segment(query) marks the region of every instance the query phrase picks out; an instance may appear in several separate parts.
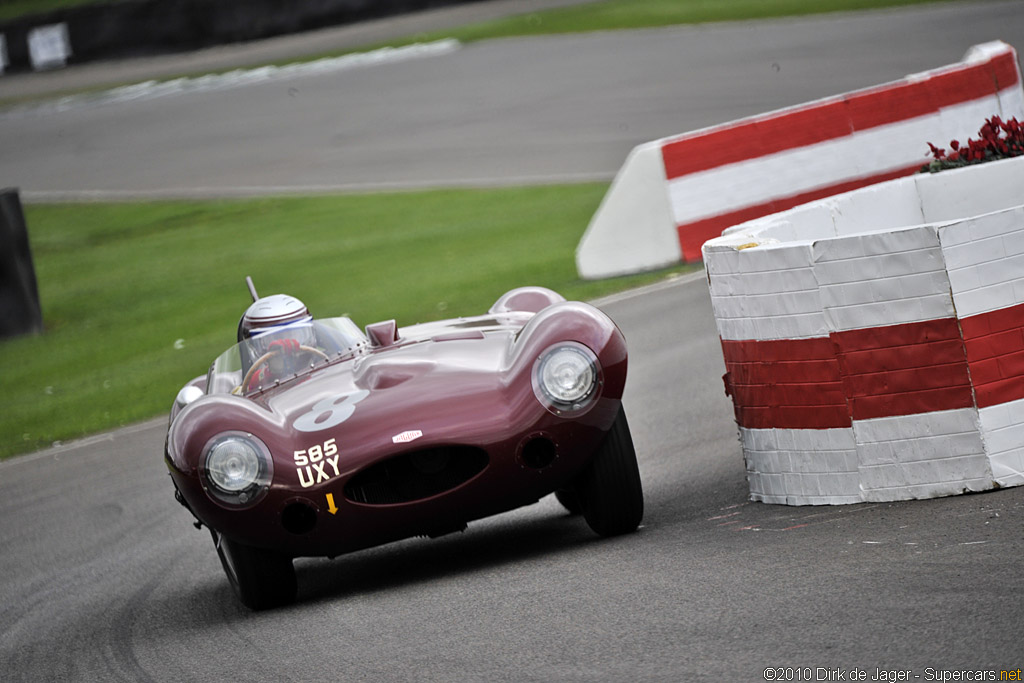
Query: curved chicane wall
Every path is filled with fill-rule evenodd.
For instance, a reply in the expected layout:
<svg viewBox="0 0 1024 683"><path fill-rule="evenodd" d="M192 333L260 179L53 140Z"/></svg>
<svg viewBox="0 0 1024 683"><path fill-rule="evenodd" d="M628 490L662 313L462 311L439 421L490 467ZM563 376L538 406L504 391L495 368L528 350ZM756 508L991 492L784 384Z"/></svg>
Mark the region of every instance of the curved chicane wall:
<svg viewBox="0 0 1024 683"><path fill-rule="evenodd" d="M1007 44L997 41L972 47L960 63L909 76L901 80L639 145L633 150L621 168L577 247L577 270L583 278L599 278L647 270L701 258L701 245L732 225L852 189L915 173L925 161L928 140L940 144L974 135L984 120L993 115L1024 118L1024 90L1016 51Z"/></svg>
<svg viewBox="0 0 1024 683"><path fill-rule="evenodd" d="M925 498L1024 484L1024 157L933 174L917 175L842 194L739 225L703 245L703 255L727 372L723 381L733 399L753 500L798 505Z"/></svg>

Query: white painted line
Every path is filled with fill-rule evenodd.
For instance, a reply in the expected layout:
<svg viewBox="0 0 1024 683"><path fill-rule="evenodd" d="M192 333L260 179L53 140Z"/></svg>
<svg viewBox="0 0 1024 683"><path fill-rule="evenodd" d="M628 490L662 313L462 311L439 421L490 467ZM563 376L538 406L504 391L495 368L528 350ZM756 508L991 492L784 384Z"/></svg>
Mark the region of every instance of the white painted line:
<svg viewBox="0 0 1024 683"><path fill-rule="evenodd" d="M124 436L148 430L167 423L168 417L165 415L152 418L143 422L130 425L111 431L97 434L67 442L54 442L53 446L31 453L23 455L13 455L4 460L0 460L0 468L9 467L16 463L34 462L39 460L52 458L59 459L59 455L104 441L114 441L120 436Z"/></svg>
<svg viewBox="0 0 1024 683"><path fill-rule="evenodd" d="M699 280L704 280L706 276L704 270L670 278L659 282L603 297L590 301L592 305L599 307L617 303L648 294L687 284Z"/></svg>
<svg viewBox="0 0 1024 683"><path fill-rule="evenodd" d="M266 66L248 69L238 69L218 74L210 74L191 78L185 77L163 81L151 80L115 88L98 93L74 95L13 108L0 114L1 119L60 112L79 107L147 100L170 95L218 90L281 79L337 72L352 69L449 54L461 48L461 43L457 39L449 38L428 43L420 43L399 47L385 47L376 50L289 64L282 66Z"/></svg>

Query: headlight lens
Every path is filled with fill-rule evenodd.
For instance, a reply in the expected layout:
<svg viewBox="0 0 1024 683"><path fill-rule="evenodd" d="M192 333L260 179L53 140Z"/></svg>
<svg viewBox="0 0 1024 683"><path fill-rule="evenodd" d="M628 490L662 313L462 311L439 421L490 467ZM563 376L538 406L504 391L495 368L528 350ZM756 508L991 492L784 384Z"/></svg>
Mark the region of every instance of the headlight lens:
<svg viewBox="0 0 1024 683"><path fill-rule="evenodd" d="M257 502L267 491L273 476L272 458L265 444L253 435L245 432L225 432L211 439L204 448L203 477L207 493L218 502L234 507L247 507Z"/></svg>
<svg viewBox="0 0 1024 683"><path fill-rule="evenodd" d="M580 412L588 408L598 394L597 389L600 383L600 369L597 357L589 348L575 342L566 342L547 349L538 359L534 367L533 384L538 400L554 413Z"/></svg>

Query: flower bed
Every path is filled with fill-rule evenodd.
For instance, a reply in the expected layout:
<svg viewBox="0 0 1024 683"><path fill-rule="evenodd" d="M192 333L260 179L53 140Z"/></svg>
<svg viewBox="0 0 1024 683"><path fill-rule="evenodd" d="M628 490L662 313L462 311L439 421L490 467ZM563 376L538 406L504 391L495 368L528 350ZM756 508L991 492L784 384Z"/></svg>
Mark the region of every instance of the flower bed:
<svg viewBox="0 0 1024 683"><path fill-rule="evenodd" d="M979 132L979 140L968 138L966 144L955 140L950 141L950 153L928 142L933 159L930 163L921 168L922 172L937 172L942 170L1024 155L1024 126L1015 117L1005 122L997 115L985 121Z"/></svg>

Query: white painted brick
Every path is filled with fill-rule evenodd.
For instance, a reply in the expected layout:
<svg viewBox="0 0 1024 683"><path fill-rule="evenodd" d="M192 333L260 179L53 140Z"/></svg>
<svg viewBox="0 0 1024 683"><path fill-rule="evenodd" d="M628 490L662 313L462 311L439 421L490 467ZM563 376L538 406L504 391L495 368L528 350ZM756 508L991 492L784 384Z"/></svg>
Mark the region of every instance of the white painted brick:
<svg viewBox="0 0 1024 683"><path fill-rule="evenodd" d="M897 461L897 457L894 451L894 442L885 442L865 444L860 445L857 450L860 462L861 469L895 464Z"/></svg>
<svg viewBox="0 0 1024 683"><path fill-rule="evenodd" d="M858 430L862 425L869 422L885 422L884 429L895 429L899 438L908 439L935 435L968 433L978 431L979 427L977 410L972 408L933 412L908 416L901 416L876 420L857 421L854 428Z"/></svg>
<svg viewBox="0 0 1024 683"><path fill-rule="evenodd" d="M1024 165L1019 158L1010 159L945 171L939 173L914 176L923 209L925 221L932 223L958 220L988 212L1001 210L1021 204L1020 194L1005 191L1007 187L1024 187ZM970 136L977 137L977 123L975 128L958 139L963 140ZM975 120L982 121L992 113Z"/></svg>
<svg viewBox="0 0 1024 683"><path fill-rule="evenodd" d="M742 296L754 294L796 292L817 289L818 285L812 268L809 266L804 268L794 269L778 272L767 272L747 273L735 275L719 275L711 277L709 283L711 294L715 296Z"/></svg>
<svg viewBox="0 0 1024 683"><path fill-rule="evenodd" d="M1024 399L983 408L979 410L979 418L983 432L1006 428L1024 422Z"/></svg>
<svg viewBox="0 0 1024 683"><path fill-rule="evenodd" d="M926 499L946 496L957 495L966 491L982 491L992 489L991 481L985 477L973 480L948 483L938 483L916 486L899 485L895 486L885 486L864 490L863 494L865 502L883 502L897 500Z"/></svg>
<svg viewBox="0 0 1024 683"><path fill-rule="evenodd" d="M1006 452L1020 447L1024 447L1024 424L1014 424L995 429L988 428L988 426L983 419L982 426L985 446L989 453L995 453Z"/></svg>
<svg viewBox="0 0 1024 683"><path fill-rule="evenodd" d="M907 462L983 455L984 449L980 433L976 431L960 434L948 434L907 439L894 443L893 447L899 452L901 461Z"/></svg>
<svg viewBox="0 0 1024 683"><path fill-rule="evenodd" d="M979 276L982 287L991 286L1020 280L1024 272L1024 256L1017 255L990 261L983 266L979 266Z"/></svg>
<svg viewBox="0 0 1024 683"><path fill-rule="evenodd" d="M818 289L808 291L790 292L783 296L776 293L742 296L712 296L712 305L716 313L728 318L777 317L822 312Z"/></svg>
<svg viewBox="0 0 1024 683"><path fill-rule="evenodd" d="M905 190L894 184L884 183L867 187L862 200L854 202L832 202L830 208L836 231L839 235L847 235L869 231L919 225L925 222L921 208L915 192ZM908 126L893 125L891 131L899 136L901 128L919 129L919 125L912 124ZM879 154L885 154L885 150L879 150Z"/></svg>
<svg viewBox="0 0 1024 683"><path fill-rule="evenodd" d="M863 466L860 470L860 483L862 491L868 491L874 489L893 487L905 487L907 482L901 468L894 464L877 464L879 465Z"/></svg>
<svg viewBox="0 0 1024 683"><path fill-rule="evenodd" d="M1018 486L1024 484L1024 448L1017 449L996 454L990 456L990 463L993 479L1002 486Z"/></svg>
<svg viewBox="0 0 1024 683"><path fill-rule="evenodd" d="M963 318L1005 308L1011 307L1023 301L1020 295L1024 293L1024 284L1014 282L990 287L981 287L970 291L954 294L954 299L958 317Z"/></svg>
<svg viewBox="0 0 1024 683"><path fill-rule="evenodd" d="M842 331L925 321L955 317L955 312L951 296L936 296L885 301L876 303L842 307L830 307L825 309L825 318L831 330Z"/></svg>
<svg viewBox="0 0 1024 683"><path fill-rule="evenodd" d="M979 237L967 243L944 248L944 255L947 269L954 270L960 268L982 264L1006 257L1003 241L1003 234L983 238Z"/></svg>
<svg viewBox="0 0 1024 683"><path fill-rule="evenodd" d="M982 433L992 472L993 479L1003 486L1014 486L1024 484L1024 399L985 408L979 411Z"/></svg>
<svg viewBox="0 0 1024 683"><path fill-rule="evenodd" d="M782 487L782 491L789 495L801 497L808 495L810 493L805 484L805 478L789 473L780 475L780 479Z"/></svg>
<svg viewBox="0 0 1024 683"><path fill-rule="evenodd" d="M750 429L740 428L741 439L745 443L750 443L752 448L756 450L776 450L778 447L778 440L777 433L783 430L769 429Z"/></svg>
<svg viewBox="0 0 1024 683"><path fill-rule="evenodd" d="M980 287L978 268L974 266L970 267L949 271L948 276L950 286L954 296L954 302L957 302L956 295L962 293L968 292Z"/></svg>
<svg viewBox="0 0 1024 683"><path fill-rule="evenodd" d="M727 340L762 340L801 339L828 336L829 330L822 313L817 312L803 315L786 316L781 318L720 318L716 320L720 336Z"/></svg>
<svg viewBox="0 0 1024 683"><path fill-rule="evenodd" d="M895 278L862 281L833 285L821 286L821 303L824 308L874 303L894 299L908 299L936 295L948 296L950 285L948 277L944 271L922 272Z"/></svg>
<svg viewBox="0 0 1024 683"><path fill-rule="evenodd" d="M1002 236L1004 253L1010 256L1024 254L1024 216L1022 216L1020 222L1016 225L1016 229L1006 233Z"/></svg>
<svg viewBox="0 0 1024 683"><path fill-rule="evenodd" d="M870 232L827 240L819 240L814 243L814 262L818 264L874 256L888 257L896 253L927 251L939 248L937 228L930 226L918 226L884 232ZM863 230L870 230L872 226L863 226Z"/></svg>
<svg viewBox="0 0 1024 683"><path fill-rule="evenodd" d="M1009 198L995 206L977 205L980 210L978 215L963 218L939 228L941 242L945 250L963 249L969 252L976 243L1013 235L1019 235L1024 226L1024 208L1020 204L1023 199L1019 194L1015 198L1013 192L1006 192L1007 184L999 184L1000 191ZM1024 173L1021 173L1021 182L1024 183Z"/></svg>

